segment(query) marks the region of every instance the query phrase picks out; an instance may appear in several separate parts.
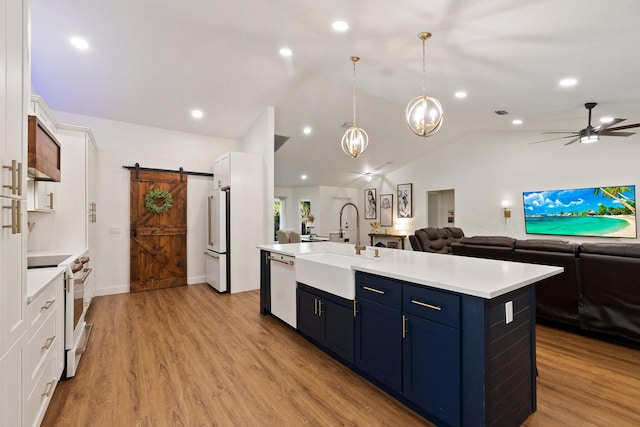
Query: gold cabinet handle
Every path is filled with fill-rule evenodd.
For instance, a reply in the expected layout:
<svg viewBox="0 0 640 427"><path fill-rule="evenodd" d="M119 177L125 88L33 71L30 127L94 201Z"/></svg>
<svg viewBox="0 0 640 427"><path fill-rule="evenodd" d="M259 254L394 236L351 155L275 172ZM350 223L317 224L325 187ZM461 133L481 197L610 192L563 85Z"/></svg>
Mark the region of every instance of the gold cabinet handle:
<svg viewBox="0 0 640 427"><path fill-rule="evenodd" d="M17 231L16 234L18 234L22 233L22 205L21 201L16 201L16 216L17 218L16 223L16 227Z"/></svg>
<svg viewBox="0 0 640 427"><path fill-rule="evenodd" d="M55 334L54 336L50 337L47 338L45 343L46 344L41 347L42 350L48 350L56 339L56 338Z"/></svg>
<svg viewBox="0 0 640 427"><path fill-rule="evenodd" d="M294 265L294 261L289 260L285 260L279 259L273 256L269 256L268 259L274 261L288 265Z"/></svg>
<svg viewBox="0 0 640 427"><path fill-rule="evenodd" d="M407 319L405 315L403 313L402 318L402 337L403 339L406 338L406 331L407 333L406 325L406 321Z"/></svg>
<svg viewBox="0 0 640 427"><path fill-rule="evenodd" d="M424 307L434 310L441 311L442 309L442 307L425 303L423 302L417 301L412 299L411 302L414 304Z"/></svg>
<svg viewBox="0 0 640 427"><path fill-rule="evenodd" d="M354 297L353 304L353 311L354 319L357 315L357 301Z"/></svg>
<svg viewBox="0 0 640 427"><path fill-rule="evenodd" d="M45 306L44 304L41 308L41 310L48 310L55 302L55 297L54 299L46 301Z"/></svg>
<svg viewBox="0 0 640 427"><path fill-rule="evenodd" d="M3 206L4 209L11 209L11 225L3 225L2 228L10 228L12 234L19 234L21 231L21 206L20 201L12 200L11 202L11 206Z"/></svg>
<svg viewBox="0 0 640 427"><path fill-rule="evenodd" d="M314 298L314 315L318 315L318 299L316 298Z"/></svg>
<svg viewBox="0 0 640 427"><path fill-rule="evenodd" d="M54 208L54 194L55 193L51 192L49 194L49 207L52 211Z"/></svg>
<svg viewBox="0 0 640 427"><path fill-rule="evenodd" d="M56 380L54 379L46 384L46 386L45 390L41 395L41 397L49 397L53 389L56 382Z"/></svg>
<svg viewBox="0 0 640 427"><path fill-rule="evenodd" d="M322 300L318 300L318 316L322 318L323 310L322 308L323 304Z"/></svg>
<svg viewBox="0 0 640 427"><path fill-rule="evenodd" d="M366 286L364 286L363 289L369 291L379 294L384 295L385 293L384 291L373 288Z"/></svg>
<svg viewBox="0 0 640 427"><path fill-rule="evenodd" d="M22 193L18 193L18 187L17 182L19 176L21 180L21 162L19 167L20 171L18 174L18 163L15 159L11 161L11 166L3 166L3 169L9 169L11 173L11 185L3 185L3 188L7 188L11 190L11 194L16 195Z"/></svg>

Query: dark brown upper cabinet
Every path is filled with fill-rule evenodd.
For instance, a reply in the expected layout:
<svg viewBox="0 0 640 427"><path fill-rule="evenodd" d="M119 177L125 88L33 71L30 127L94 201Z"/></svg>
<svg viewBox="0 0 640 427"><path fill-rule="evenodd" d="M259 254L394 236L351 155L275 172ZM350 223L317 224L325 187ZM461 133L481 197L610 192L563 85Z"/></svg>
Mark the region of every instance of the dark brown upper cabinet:
<svg viewBox="0 0 640 427"><path fill-rule="evenodd" d="M60 182L61 178L61 145L57 140L45 127L36 116L29 115L28 120L28 175L36 181L51 181Z"/></svg>

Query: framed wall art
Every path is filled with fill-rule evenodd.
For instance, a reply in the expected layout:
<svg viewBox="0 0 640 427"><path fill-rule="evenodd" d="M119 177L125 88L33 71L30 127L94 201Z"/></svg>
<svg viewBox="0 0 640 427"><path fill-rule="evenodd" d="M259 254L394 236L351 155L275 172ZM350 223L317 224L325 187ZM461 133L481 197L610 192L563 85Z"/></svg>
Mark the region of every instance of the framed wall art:
<svg viewBox="0 0 640 427"><path fill-rule="evenodd" d="M397 185L397 214L398 218L412 218L412 182L407 184L401 184Z"/></svg>
<svg viewBox="0 0 640 427"><path fill-rule="evenodd" d="M389 227L393 226L393 194L381 194L380 197L380 225L383 227Z"/></svg>
<svg viewBox="0 0 640 427"><path fill-rule="evenodd" d="M364 200L365 210L364 219L373 219L373 220L377 219L377 204L376 189L375 188L371 189L364 189Z"/></svg>

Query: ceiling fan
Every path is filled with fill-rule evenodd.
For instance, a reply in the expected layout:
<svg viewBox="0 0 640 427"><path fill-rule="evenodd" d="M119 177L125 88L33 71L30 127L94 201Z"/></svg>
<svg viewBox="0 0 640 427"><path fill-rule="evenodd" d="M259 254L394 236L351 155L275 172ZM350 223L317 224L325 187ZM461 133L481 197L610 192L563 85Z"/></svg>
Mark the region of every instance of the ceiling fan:
<svg viewBox="0 0 640 427"><path fill-rule="evenodd" d="M619 132L620 130L640 127L640 123L633 124L614 127L613 126L627 119L617 118L608 123L595 127L591 126L591 117L592 109L598 104L594 102L589 102L585 103L585 107L588 111L588 126L585 128L577 132L543 132L546 134L569 133L570 135L529 143L532 144L562 139L573 138L563 145L569 145L579 141L582 143L586 143L597 142L600 138L600 136L630 136L635 134L635 132Z"/></svg>

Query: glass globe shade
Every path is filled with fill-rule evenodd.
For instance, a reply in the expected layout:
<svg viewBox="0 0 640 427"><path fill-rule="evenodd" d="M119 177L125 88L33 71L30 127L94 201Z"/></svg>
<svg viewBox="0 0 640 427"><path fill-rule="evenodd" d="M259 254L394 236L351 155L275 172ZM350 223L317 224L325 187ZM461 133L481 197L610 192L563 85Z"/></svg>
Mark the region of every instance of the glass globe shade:
<svg viewBox="0 0 640 427"><path fill-rule="evenodd" d="M443 110L441 104L437 99L423 95L412 99L407 106L406 113L406 121L409 128L414 134L422 137L426 137L435 134L441 128L443 121Z"/></svg>

